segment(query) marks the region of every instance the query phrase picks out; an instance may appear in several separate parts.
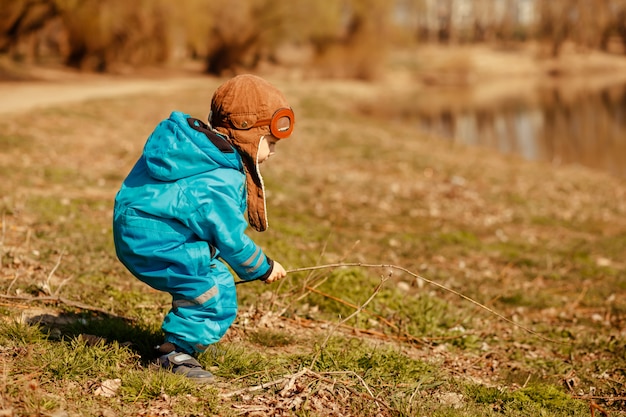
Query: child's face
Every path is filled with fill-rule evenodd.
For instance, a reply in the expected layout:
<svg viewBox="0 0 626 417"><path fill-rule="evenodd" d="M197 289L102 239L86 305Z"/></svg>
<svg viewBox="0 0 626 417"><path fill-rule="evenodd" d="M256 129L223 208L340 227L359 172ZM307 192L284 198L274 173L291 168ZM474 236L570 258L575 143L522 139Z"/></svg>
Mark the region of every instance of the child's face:
<svg viewBox="0 0 626 417"><path fill-rule="evenodd" d="M261 137L258 154L258 163L260 164L266 161L270 156L274 154L275 150L275 146L278 139L271 135L265 135Z"/></svg>

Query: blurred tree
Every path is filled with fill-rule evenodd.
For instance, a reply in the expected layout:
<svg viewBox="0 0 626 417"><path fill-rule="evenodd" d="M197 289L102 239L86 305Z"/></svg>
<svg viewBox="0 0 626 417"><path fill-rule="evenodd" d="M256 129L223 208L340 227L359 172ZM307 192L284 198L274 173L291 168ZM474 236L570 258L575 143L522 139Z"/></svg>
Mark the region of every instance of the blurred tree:
<svg viewBox="0 0 626 417"><path fill-rule="evenodd" d="M382 0L334 0L321 3L308 0L294 0L290 2L276 2L269 0L223 0L211 3L210 10L214 23L211 28L206 56L206 71L217 74L255 68L262 60L277 62L277 51L286 45L311 46L314 54L314 64L324 68L320 70L326 75L343 75L364 78L371 78L384 54L390 7L389 2Z"/></svg>
<svg viewBox="0 0 626 417"><path fill-rule="evenodd" d="M538 35L539 39L550 43L550 54L553 58L558 56L564 43L571 34L574 19L577 17L570 1L566 0L551 0L549 1L543 1L539 2L539 14Z"/></svg>
<svg viewBox="0 0 626 417"><path fill-rule="evenodd" d="M474 21L473 26L473 33L472 40L476 42L484 42L493 40L494 34L494 27L493 23L495 19L493 15L493 6L491 0L476 0L474 3L474 10L473 17Z"/></svg>
<svg viewBox="0 0 626 417"><path fill-rule="evenodd" d="M604 28L608 27L610 23L610 14L609 7L610 0L576 0L574 5L576 16L575 29L573 33L576 42L587 47L606 49L606 45L603 37Z"/></svg>
<svg viewBox="0 0 626 417"><path fill-rule="evenodd" d="M255 67L264 56L271 55L271 52L286 33L285 29L289 2L273 2L269 0L216 0L208 4L207 11L214 21L209 33L208 46L206 54L206 70L211 73L220 74L240 68L250 69Z"/></svg>
<svg viewBox="0 0 626 417"><path fill-rule="evenodd" d="M300 0L282 1L258 0L137 0L130 2L122 0L0 0L0 53L9 54L12 58L36 62L44 54L55 54L69 66L91 71L111 71L144 65L161 65L168 62L192 59L203 62L208 73L219 74L254 70L261 62L284 63L289 52L298 52L303 70L320 75L369 79L376 77L390 47L397 45L407 46L412 42L522 42L531 34L548 46L551 56L557 56L567 40L587 47L626 52L626 0L328 0L324 1Z"/></svg>
<svg viewBox="0 0 626 417"><path fill-rule="evenodd" d="M33 61L37 54L37 44L34 35L48 24L53 19L58 16L58 10L54 0L0 0L0 52L11 53L15 59L24 59L28 61ZM25 43L28 44L24 51L18 51L18 46Z"/></svg>
<svg viewBox="0 0 626 417"><path fill-rule="evenodd" d="M137 0L131 3L121 0L108 0L106 3L98 0L56 0L68 35L69 52L65 62L70 66L86 70L107 71L117 64L145 65L165 62L169 56L171 44L169 37L170 32L168 7L165 1Z"/></svg>
<svg viewBox="0 0 626 417"><path fill-rule="evenodd" d="M313 47L314 51L314 58L312 64L320 74L325 76L367 79L375 78L383 65L391 38L390 26L394 3L383 0L336 0L326 4L326 8L309 9L309 14L303 18L302 25L304 36ZM311 13L316 13L317 19L311 19ZM324 23L318 27L315 22L319 20Z"/></svg>
<svg viewBox="0 0 626 417"><path fill-rule="evenodd" d="M344 46L346 59L344 64L350 64L350 72L345 75L362 79L371 79L377 77L383 65L389 45L389 37L390 17L393 10L394 4L385 0L351 0L348 5L347 31Z"/></svg>
<svg viewBox="0 0 626 417"><path fill-rule="evenodd" d="M608 23L604 28L602 39L602 48L606 50L610 48L611 39L616 36L621 42L621 52L626 54L626 0L612 0L609 5L609 12L610 16Z"/></svg>

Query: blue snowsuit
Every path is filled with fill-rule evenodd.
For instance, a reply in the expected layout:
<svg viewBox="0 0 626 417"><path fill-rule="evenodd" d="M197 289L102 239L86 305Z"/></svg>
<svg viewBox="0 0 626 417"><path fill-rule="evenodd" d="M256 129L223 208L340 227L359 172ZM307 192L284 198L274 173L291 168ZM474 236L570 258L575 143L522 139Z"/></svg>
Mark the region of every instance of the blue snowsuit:
<svg viewBox="0 0 626 417"><path fill-rule="evenodd" d="M267 279L274 264L244 232L248 225L244 215L246 208L246 177L241 157L225 138L209 130L204 123L181 112L174 112L157 126L146 142L142 155L122 185L115 199L113 226L114 240L117 256L133 275L153 288L170 293L172 297L172 308L165 317L162 328L165 333L165 341L173 343L189 353L203 351L222 337L235 319L237 311L237 302L234 279L226 264L243 280Z"/></svg>

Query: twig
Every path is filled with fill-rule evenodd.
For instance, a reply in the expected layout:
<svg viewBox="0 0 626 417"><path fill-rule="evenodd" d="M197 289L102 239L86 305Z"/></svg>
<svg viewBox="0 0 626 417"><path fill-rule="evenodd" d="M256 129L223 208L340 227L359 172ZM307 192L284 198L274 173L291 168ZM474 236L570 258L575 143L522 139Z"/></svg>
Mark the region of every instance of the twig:
<svg viewBox="0 0 626 417"><path fill-rule="evenodd" d="M347 390L356 395L371 399L378 405L380 410L380 404L390 410L389 405L374 396L374 394L363 379L357 374L351 371L326 372L319 374L312 371L307 368L303 368L303 369L293 374L268 382L258 385L244 388L219 395L222 398L230 398L238 395L250 393L262 390L281 384L286 383L285 387L293 385L295 381L305 375L315 379L328 382L334 384L337 382L333 379L329 379L324 375L337 375L342 374L352 375L357 378L364 387L367 392L367 394L358 391L350 387L344 383L342 384Z"/></svg>
<svg viewBox="0 0 626 417"><path fill-rule="evenodd" d="M313 292L322 296L330 299L344 305L357 309L359 308L359 306L341 299L308 286L304 287L311 292ZM395 327L394 325L381 316L369 311L366 308L361 310L365 312L374 316L382 321L386 324L390 326Z"/></svg>
<svg viewBox="0 0 626 417"><path fill-rule="evenodd" d="M598 410L603 416L608 417L609 415L609 413L601 407L594 401L592 400L590 403L590 407L591 417L595 417L595 410Z"/></svg>
<svg viewBox="0 0 626 417"><path fill-rule="evenodd" d="M389 405L383 401L375 397L365 382L362 378L352 371L344 372L339 371L335 372L325 372L320 375L315 373L311 371L308 371L307 374L312 375L318 378L328 382L332 382L334 386L336 382L335 380L331 380L322 376L325 375L350 374L356 376L362 383L368 392L367 394L362 393L349 387L348 385L344 384L344 387L352 393L359 396L371 399L379 405L383 405L385 408L390 409Z"/></svg>
<svg viewBox="0 0 626 417"><path fill-rule="evenodd" d="M416 386L413 392L410 397L408 403L410 408L411 407L412 409L412 404L415 397L418 392L420 391L421 387L421 380Z"/></svg>
<svg viewBox="0 0 626 417"><path fill-rule="evenodd" d="M294 384L297 379L305 375L318 380L328 382L334 385L337 381L325 377L325 375L334 375L345 374L352 375L358 379L368 393L366 394L358 391L350 387L346 384L342 383L345 388L353 394L356 395L373 400L380 409L381 405L389 410L390 408L388 404L374 396L374 394L365 381L359 375L352 371L326 372L319 374L310 370L306 367L295 373L272 381L250 387L243 388L238 390L220 394L220 398L230 398L239 395L259 391L285 383L285 388L286 388Z"/></svg>
<svg viewBox="0 0 626 417"><path fill-rule="evenodd" d="M385 333L371 329L362 328L341 324L340 327L350 330L355 334L363 333L384 340L395 340L405 342L412 342L424 344L428 344L429 342L447 340L452 340L461 338L465 335L459 334L461 335L442 337L429 337L417 338L411 335L402 336L385 334ZM305 326L312 327L311 323L334 324L328 321L318 320L304 319L300 317L296 319L290 318L282 318L295 323L301 326Z"/></svg>
<svg viewBox="0 0 626 417"><path fill-rule="evenodd" d="M276 380L264 383L256 386L248 387L238 390L227 393L221 394L220 397L224 398L228 398L239 395L253 392L265 389L282 383L294 379L296 379L308 372L307 368L303 368L303 369L296 373L280 378Z"/></svg>
<svg viewBox="0 0 626 417"><path fill-rule="evenodd" d="M12 296L8 295L0 294L0 298L4 299L25 301L28 302L52 302L59 303L84 310L98 312L106 315L113 318L117 318L129 321L134 321L134 319L129 317L121 316L115 314L103 309L97 307L74 301L58 296L31 297L19 296Z"/></svg>
<svg viewBox="0 0 626 417"><path fill-rule="evenodd" d="M338 371L332 372L324 372L323 375L330 375L345 374L349 374L355 376L361 383L367 391L369 395L373 398L375 398L374 394L373 393L362 377L357 374L356 372L352 371Z"/></svg>
<svg viewBox="0 0 626 417"><path fill-rule="evenodd" d="M304 292L290 304L292 304L306 297L312 291L311 288L315 289L320 286L329 279L329 276L327 275L317 282L310 284L308 279L311 275L310 273L309 275L303 284L303 290L309 290ZM341 258L340 263L345 259L360 242L358 239L351 247L350 250L345 252ZM286 310L285 308L281 313L282 316Z"/></svg>
<svg viewBox="0 0 626 417"><path fill-rule="evenodd" d="M15 283L17 280L19 276L19 270L15 272L15 276L13 280L11 282L6 291L7 296L8 295L12 287Z"/></svg>
<svg viewBox="0 0 626 417"><path fill-rule="evenodd" d="M336 330L340 326L344 324L352 318L359 314L373 299L378 293L388 278L389 277L381 276L381 280L372 293L368 299L355 311L344 319L338 322L329 332L316 354L312 361L310 366L312 367L318 359L321 352L325 347L329 340L332 335Z"/></svg>
<svg viewBox="0 0 626 417"><path fill-rule="evenodd" d="M325 254L327 249L328 243L330 239L331 235L329 235L324 242L324 243L320 252L317 260L316 265L320 264L321 260ZM303 293L305 288L305 287L309 285L309 280L313 280L312 273L311 273L307 275L308 276L304 279L303 286ZM293 301L295 302L299 301L306 294ZM345 258L340 259L343 261Z"/></svg>
<svg viewBox="0 0 626 417"><path fill-rule="evenodd" d="M409 340L413 340L417 342L421 342L420 340L406 332L403 332L400 328L383 317L370 311L366 309L362 309L362 311L375 317L388 326L397 331L403 333L405 337ZM307 286L305 288L310 291L328 298L340 303L356 309L360 307L339 298L323 292L311 287Z"/></svg>
<svg viewBox="0 0 626 417"><path fill-rule="evenodd" d="M65 285L75 277L71 276L65 279L59 284L54 292L54 295L58 295L58 294L60 291Z"/></svg>
<svg viewBox="0 0 626 417"><path fill-rule="evenodd" d="M54 274L60 265L64 252L64 250L62 250L58 258L56 263L51 270L47 277L45 282L44 283L44 290L45 288L47 294L50 295L57 295L57 291L53 292L52 291L50 284L52 278Z"/></svg>
<svg viewBox="0 0 626 417"><path fill-rule="evenodd" d="M60 296L58 294L61 289L72 277L69 277L62 281L58 287L53 292L50 284L55 273L61 264L61 261L65 251L62 250L58 258L56 263L51 270L42 284L42 289L48 296L40 297L12 296L8 294L11 288L18 278L19 273L17 271L5 294L0 294L0 298L11 300L17 300L29 302L52 302L59 303L84 310L98 312L114 318L122 319L128 321L133 321L134 319L124 316L120 316L100 308L75 301L70 300ZM3 219L3 229L4 227L4 217Z"/></svg>
<svg viewBox="0 0 626 417"><path fill-rule="evenodd" d="M527 332L541 339L552 343L563 344L566 342L556 340L546 337L531 329L510 319L477 301L455 290L445 286L439 283L414 273L407 269L399 266L388 264L345 263L334 263L336 264L331 264L299 268L288 270L287 273L342 267L354 267L377 268L388 268L402 271L416 278L453 294L485 310L506 322L526 331Z"/></svg>
<svg viewBox="0 0 626 417"><path fill-rule="evenodd" d="M602 396L582 395L573 395L572 398L579 399L590 399L588 400L598 399L608 401L626 401L626 396Z"/></svg>

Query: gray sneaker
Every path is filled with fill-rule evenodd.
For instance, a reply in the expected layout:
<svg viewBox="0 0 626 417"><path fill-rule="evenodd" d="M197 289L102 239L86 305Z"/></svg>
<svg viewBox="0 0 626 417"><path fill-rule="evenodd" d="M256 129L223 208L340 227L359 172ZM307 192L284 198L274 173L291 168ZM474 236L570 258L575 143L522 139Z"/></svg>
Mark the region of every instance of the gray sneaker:
<svg viewBox="0 0 626 417"><path fill-rule="evenodd" d="M164 354L158 357L158 361L162 367L170 370L174 373L183 375L192 380L199 382L212 382L214 379L214 375L210 372L203 369L201 364L193 357L185 352L177 351L176 346L170 343L166 343L160 346L157 346L157 351Z"/></svg>

